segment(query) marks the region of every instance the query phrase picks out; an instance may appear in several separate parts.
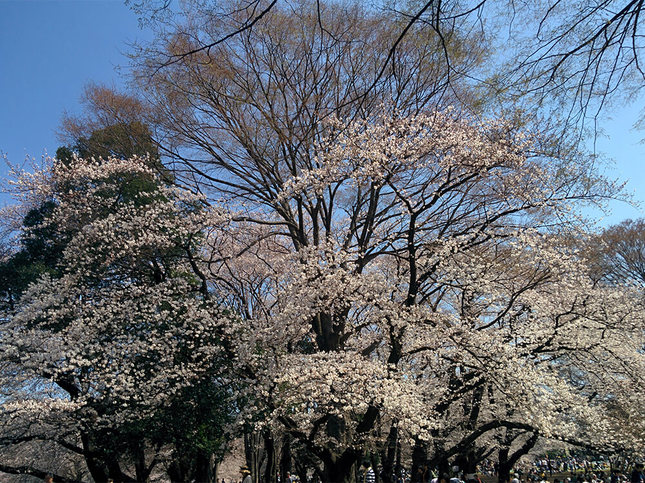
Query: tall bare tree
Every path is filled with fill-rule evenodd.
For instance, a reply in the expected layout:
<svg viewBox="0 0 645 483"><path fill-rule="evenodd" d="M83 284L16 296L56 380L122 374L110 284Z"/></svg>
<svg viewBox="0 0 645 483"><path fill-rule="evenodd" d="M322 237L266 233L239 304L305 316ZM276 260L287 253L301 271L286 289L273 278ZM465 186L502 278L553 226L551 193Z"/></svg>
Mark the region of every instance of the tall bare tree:
<svg viewBox="0 0 645 483"><path fill-rule="evenodd" d="M443 70L447 79L469 76L472 81L488 92L487 97L516 103L525 101L528 110L549 105L551 114L556 113L564 119L565 129L582 124L590 118L595 119L609 102L623 99L641 90L645 74L642 67L643 35L643 0L542 0L536 1L514 0L479 0L474 2L426 0L416 0L405 2L374 2L372 8L399 19L396 32L384 46L388 53L382 60L376 78L386 75L388 66L395 63L398 51L409 36L415 37L421 29L432 32L442 53ZM237 10L237 20L207 38L194 37L196 43L160 56L167 65L198 52L206 51L258 26L272 10L284 4L275 0L255 0L232 8L227 2L217 8L219 16ZM144 0L140 2L127 2L150 25L156 25L165 34L176 30L175 17L180 8L173 8L172 0ZM460 52L454 50L454 35L456 31L487 44L496 46L485 59L489 68L475 72L469 67L464 68ZM199 2L199 8L189 2L188 10L211 13L216 10L209 2ZM321 29L333 31L334 20L319 13L318 20ZM375 81L366 91L377 86Z"/></svg>
<svg viewBox="0 0 645 483"><path fill-rule="evenodd" d="M473 100L465 77L450 79L443 60L443 43L446 37L450 40L449 48L465 72L483 61L484 48L476 38L461 37L457 28L443 39L434 32L419 27L401 40L392 55L391 47L408 21L402 17L392 16L351 3L344 6L304 0L277 4L255 27L215 45L211 45L221 34L242 23L248 14L231 1L221 10L200 10L190 3L183 25L138 55L137 80L153 108L151 124L157 127L156 137L166 155L216 189L236 197L260 201L273 209L275 196L287 175L294 175L315 165L314 144L330 131L324 121L331 116L346 119L365 119L385 104L404 113L416 113L435 106L448 104L471 105ZM284 211L282 215L295 227L303 223ZM302 205L302 215L319 211L320 207ZM169 64L168 56L193 51ZM307 244L303 233L293 234L298 244Z"/></svg>

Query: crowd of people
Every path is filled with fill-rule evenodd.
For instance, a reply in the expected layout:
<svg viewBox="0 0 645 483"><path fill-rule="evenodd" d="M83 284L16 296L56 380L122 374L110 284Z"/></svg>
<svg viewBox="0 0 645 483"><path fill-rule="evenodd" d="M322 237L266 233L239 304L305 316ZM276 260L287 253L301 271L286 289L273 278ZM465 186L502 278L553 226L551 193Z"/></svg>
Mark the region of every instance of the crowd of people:
<svg viewBox="0 0 645 483"><path fill-rule="evenodd" d="M543 457L537 458L533 463L533 468L540 474L544 473L550 475L556 473L603 473L611 471L610 461L605 457L601 456L596 457L569 455L558 455L560 456Z"/></svg>
<svg viewBox="0 0 645 483"><path fill-rule="evenodd" d="M631 463L623 461L613 467L606 457L562 456L540 457L531 462L518 465L511 473L509 483L645 483L645 469L642 463ZM409 473L404 470L396 478L396 483L410 483L414 480L424 483L482 483L498 477L496 465L491 461L484 461L478 468L478 473L464 474L457 468L453 468L453 476L435 477L428 468L419 469L421 473L415 478ZM368 462L360 466L358 483L376 483L379 467L375 470ZM251 483L252 479L249 468L244 466L240 468L240 479L228 482L222 479L220 483ZM301 483L298 477L287 472L284 478L278 477L279 483Z"/></svg>
<svg viewBox="0 0 645 483"><path fill-rule="evenodd" d="M608 462L605 464L575 466L553 467L547 468L543 466L538 466L531 469L528 473L524 474L520 471L515 471L509 483L529 483L533 482L550 483L645 483L645 476L644 465L641 463L636 463L631 471L626 471L620 468L611 468ZM547 469L549 473L545 473Z"/></svg>
<svg viewBox="0 0 645 483"><path fill-rule="evenodd" d="M511 474L510 483L532 483L536 482L549 483L645 483L645 474L642 463L634 463L627 460L616 460L612 462L605 456L592 457L587 455L567 455L544 455L535 459L531 462L517 465ZM497 477L497 466L491 461L485 461L479 468L479 474L490 477Z"/></svg>

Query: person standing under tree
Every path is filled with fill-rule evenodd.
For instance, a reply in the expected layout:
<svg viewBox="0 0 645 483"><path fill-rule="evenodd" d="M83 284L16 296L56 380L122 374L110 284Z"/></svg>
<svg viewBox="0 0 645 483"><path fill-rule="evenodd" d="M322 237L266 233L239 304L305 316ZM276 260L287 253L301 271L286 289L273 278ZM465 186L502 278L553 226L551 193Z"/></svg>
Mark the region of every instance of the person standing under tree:
<svg viewBox="0 0 645 483"><path fill-rule="evenodd" d="M373 469L369 463L366 462L362 464L362 474L361 483L375 483L376 479L374 470Z"/></svg>
<svg viewBox="0 0 645 483"><path fill-rule="evenodd" d="M251 474L250 470L246 466L242 466L241 468L240 466L240 473L242 476L242 483L252 483Z"/></svg>

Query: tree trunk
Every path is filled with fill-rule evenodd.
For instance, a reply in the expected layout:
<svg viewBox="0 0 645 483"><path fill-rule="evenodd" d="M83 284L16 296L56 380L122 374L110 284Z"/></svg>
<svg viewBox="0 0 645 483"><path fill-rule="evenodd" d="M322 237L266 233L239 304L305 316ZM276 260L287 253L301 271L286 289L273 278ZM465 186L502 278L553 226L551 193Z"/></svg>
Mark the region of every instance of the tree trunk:
<svg viewBox="0 0 645 483"><path fill-rule="evenodd" d="M167 470L167 474L170 479L171 483L177 483L181 482L186 481L185 470L182 466L180 462L173 460L168 466Z"/></svg>
<svg viewBox="0 0 645 483"><path fill-rule="evenodd" d="M89 432L81 432L81 440L85 454L85 459L92 478L96 481L106 481L111 477L115 483L130 482L137 481L121 471L118 457L109 455L94 443L94 436Z"/></svg>
<svg viewBox="0 0 645 483"><path fill-rule="evenodd" d="M266 465L264 473L264 483L273 483L277 481L276 466L276 460L275 441L268 430L263 432L264 448L266 456Z"/></svg>
<svg viewBox="0 0 645 483"><path fill-rule="evenodd" d="M255 432L248 434L248 433L244 435L244 440L245 454L247 465L251 473L253 483L260 483L260 474L263 450L261 447L261 438L259 433Z"/></svg>
<svg viewBox="0 0 645 483"><path fill-rule="evenodd" d="M295 467L299 478L301 482L306 482L308 481L307 476L307 469L306 465L296 463Z"/></svg>
<svg viewBox="0 0 645 483"><path fill-rule="evenodd" d="M509 448L500 448L498 455L498 483L504 483L510 480L510 472L513 466L509 462L508 456L509 454Z"/></svg>
<svg viewBox="0 0 645 483"><path fill-rule="evenodd" d="M354 465L347 466L345 465L325 465L323 469L323 482L344 483L354 483L355 480L354 475Z"/></svg>
<svg viewBox="0 0 645 483"><path fill-rule="evenodd" d="M507 441L507 446L499 450L498 468L498 481L503 483L510 480L510 472L515 464L516 464L523 455L527 454L534 447L537 442L539 437L537 433L533 433L512 455L509 455L510 449L510 445L517 436L508 440Z"/></svg>
<svg viewBox="0 0 645 483"><path fill-rule="evenodd" d="M291 459L292 461L291 444L291 436L286 433L283 439L282 444L280 459L279 470L282 482L284 482L287 473L290 473L292 470L292 466ZM301 481L306 482L306 479Z"/></svg>
<svg viewBox="0 0 645 483"><path fill-rule="evenodd" d="M411 472L412 470L411 479L412 483L421 483L423 479L424 468L427 464L427 449L426 444L416 438L412 453L412 465Z"/></svg>
<svg viewBox="0 0 645 483"><path fill-rule="evenodd" d="M144 483L149 481L150 470L148 468L146 464L145 457L145 444L143 440L139 439L138 441L135 441L131 450L134 458L136 478L137 482Z"/></svg>
<svg viewBox="0 0 645 483"><path fill-rule="evenodd" d="M395 424L392 424L387 438L385 447L383 451L382 461L383 467L382 481L385 483L394 483L396 479L395 462L397 454L398 442L398 430Z"/></svg>
<svg viewBox="0 0 645 483"><path fill-rule="evenodd" d="M324 459L323 474L323 482L344 483L354 483L355 479L355 466L360 457L360 453L358 451L350 450L346 450L340 457L333 455Z"/></svg>
<svg viewBox="0 0 645 483"><path fill-rule="evenodd" d="M96 450L91 440L91 437L86 433L81 433L81 441L85 455L85 460L89 471L94 481L107 481L108 476L106 467L104 462L94 456Z"/></svg>
<svg viewBox="0 0 645 483"><path fill-rule="evenodd" d="M465 480L465 475L475 473L478 460L475 455L472 451L469 450L457 456L455 462L456 466L458 466L463 474Z"/></svg>
<svg viewBox="0 0 645 483"><path fill-rule="evenodd" d="M402 474L401 452L401 444L400 440L397 440L396 449L396 453L395 474L395 481L398 481L398 479Z"/></svg>
<svg viewBox="0 0 645 483"><path fill-rule="evenodd" d="M194 479L199 482L210 483L215 483L217 478L217 463L213 454L211 454L200 452L196 457L194 473Z"/></svg>
<svg viewBox="0 0 645 483"><path fill-rule="evenodd" d="M121 469L118 460L110 457L106 459L109 477L113 479L115 483L120 483L131 482L136 481L124 474Z"/></svg>

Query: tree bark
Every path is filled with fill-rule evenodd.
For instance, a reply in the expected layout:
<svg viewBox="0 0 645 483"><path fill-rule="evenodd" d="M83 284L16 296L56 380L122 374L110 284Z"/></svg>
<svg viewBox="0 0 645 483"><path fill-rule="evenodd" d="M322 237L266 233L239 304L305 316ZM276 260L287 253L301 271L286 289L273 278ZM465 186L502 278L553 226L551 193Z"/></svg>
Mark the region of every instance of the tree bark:
<svg viewBox="0 0 645 483"><path fill-rule="evenodd" d="M359 452L355 450L346 450L341 456L331 455L323 459L324 463L323 468L323 482L346 483L354 483L355 479L354 470L356 464L361 456Z"/></svg>
<svg viewBox="0 0 645 483"><path fill-rule="evenodd" d="M385 447L383 451L382 461L383 467L382 481L385 483L394 483L396 479L395 462L397 454L398 440L398 429L395 424L392 424L387 438Z"/></svg>
<svg viewBox="0 0 645 483"><path fill-rule="evenodd" d="M201 452L196 456L194 475L195 480L199 482L210 483L215 483L217 478L217 462L213 454Z"/></svg>
<svg viewBox="0 0 645 483"><path fill-rule="evenodd" d="M538 433L533 433L525 443L512 454L509 456L510 448L510 444L515 438L511 439L508 443L508 446L500 449L498 455L498 482L506 482L510 480L510 472L519 459L530 451L535 445L539 437Z"/></svg>
<svg viewBox="0 0 645 483"><path fill-rule="evenodd" d="M413 483L421 483L424 467L427 463L427 449L426 444L419 440L420 439L415 439L415 443L413 448L412 457L412 467L411 469L412 473L411 478Z"/></svg>
<svg viewBox="0 0 645 483"><path fill-rule="evenodd" d="M261 468L263 450L260 446L261 439L258 433L248 433L244 435L245 456L248 468L251 472L251 476L254 483L259 483L260 479L259 475Z"/></svg>
<svg viewBox="0 0 645 483"><path fill-rule="evenodd" d="M276 464L276 459L275 442L270 432L268 430L263 433L264 447L266 455L266 465L264 473L264 483L272 483L277 481Z"/></svg>
<svg viewBox="0 0 645 483"><path fill-rule="evenodd" d="M292 461L291 442L291 435L285 434L282 444L280 460L279 469L281 481L284 481L286 474L292 472L292 466L291 459Z"/></svg>

